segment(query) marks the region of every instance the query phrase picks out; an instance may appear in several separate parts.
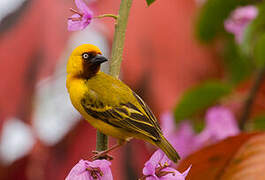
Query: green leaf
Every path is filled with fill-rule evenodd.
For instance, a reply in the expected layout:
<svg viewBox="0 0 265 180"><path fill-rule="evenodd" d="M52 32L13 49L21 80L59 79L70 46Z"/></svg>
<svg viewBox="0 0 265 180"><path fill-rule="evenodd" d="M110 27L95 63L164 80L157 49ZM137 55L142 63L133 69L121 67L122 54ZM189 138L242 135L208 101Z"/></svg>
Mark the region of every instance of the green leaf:
<svg viewBox="0 0 265 180"><path fill-rule="evenodd" d="M213 40L217 35L223 32L224 32L224 21L230 14L230 12L238 6L248 5L246 4L251 3L253 4L256 1L252 0L208 0L204 5L202 8L197 21L196 30L196 34L199 40L203 41L204 42L209 42Z"/></svg>
<svg viewBox="0 0 265 180"><path fill-rule="evenodd" d="M250 75L253 69L254 68L253 63L245 53L242 53L242 49L235 43L234 38L235 37L231 36L226 43L224 47L224 60L225 70L227 70L229 81L234 84L236 84L244 80Z"/></svg>
<svg viewBox="0 0 265 180"><path fill-rule="evenodd" d="M146 0L146 1L149 7L154 1L155 3L155 0L154 0Z"/></svg>
<svg viewBox="0 0 265 180"><path fill-rule="evenodd" d="M205 121L203 120L204 121L200 120L202 121L194 121L193 124L193 128L196 133L198 133L202 132L205 127Z"/></svg>
<svg viewBox="0 0 265 180"><path fill-rule="evenodd" d="M263 2L259 4L258 9L258 15L247 27L244 32L244 36L243 41L241 45L242 51L243 52L249 56L254 56L254 61L258 67L259 67L263 66L264 62L263 58L264 54L263 55L262 49L264 46L265 25L265 2Z"/></svg>
<svg viewBox="0 0 265 180"><path fill-rule="evenodd" d="M217 100L226 95L230 93L231 89L232 88L228 85L217 81L209 81L204 83L190 89L184 93L179 102L175 108L174 113L175 119L177 122L184 119L189 118L194 114L199 112L210 106L216 102Z"/></svg>
<svg viewBox="0 0 265 180"><path fill-rule="evenodd" d="M253 120L253 126L254 130L265 130L265 114L260 115L256 116Z"/></svg>
<svg viewBox="0 0 265 180"><path fill-rule="evenodd" d="M254 51L253 49L254 55L254 59L256 63L257 67L263 67L265 63L265 32L263 33L257 41L254 47Z"/></svg>

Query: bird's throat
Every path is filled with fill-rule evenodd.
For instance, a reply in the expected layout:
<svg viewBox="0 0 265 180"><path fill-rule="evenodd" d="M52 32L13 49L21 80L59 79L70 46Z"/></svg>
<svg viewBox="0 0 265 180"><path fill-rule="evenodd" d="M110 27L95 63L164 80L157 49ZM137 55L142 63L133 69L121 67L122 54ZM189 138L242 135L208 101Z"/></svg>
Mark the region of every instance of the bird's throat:
<svg viewBox="0 0 265 180"><path fill-rule="evenodd" d="M100 64L93 64L89 66L84 66L84 71L83 76L87 79L88 79L96 75L100 69Z"/></svg>

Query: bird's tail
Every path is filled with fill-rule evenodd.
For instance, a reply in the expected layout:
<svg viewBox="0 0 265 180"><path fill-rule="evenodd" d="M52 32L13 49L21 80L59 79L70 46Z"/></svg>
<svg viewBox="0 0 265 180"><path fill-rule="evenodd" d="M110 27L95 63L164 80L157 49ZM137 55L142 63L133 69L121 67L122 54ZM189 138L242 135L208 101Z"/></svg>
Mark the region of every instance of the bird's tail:
<svg viewBox="0 0 265 180"><path fill-rule="evenodd" d="M166 154L168 158L172 160L172 161L176 163L179 159L180 161L180 157L176 151L173 147L167 140L164 136L161 136L161 140L157 142L156 143L157 146Z"/></svg>

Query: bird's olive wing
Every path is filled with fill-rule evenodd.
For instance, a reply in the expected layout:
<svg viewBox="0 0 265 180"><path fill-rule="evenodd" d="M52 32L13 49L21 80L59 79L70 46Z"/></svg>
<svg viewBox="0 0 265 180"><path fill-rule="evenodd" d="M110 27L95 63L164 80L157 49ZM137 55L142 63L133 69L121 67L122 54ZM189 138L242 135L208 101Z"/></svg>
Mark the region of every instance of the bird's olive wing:
<svg viewBox="0 0 265 180"><path fill-rule="evenodd" d="M160 134L161 132L157 124L153 122L153 120L148 117L152 115L144 115L148 113L143 113L141 110L131 103L130 102L124 103L122 103L116 106L113 106L105 105L97 100L93 102L92 102L86 99L88 98L84 98L80 101L84 109L88 114L94 118L99 119L115 127L123 129L133 133L139 133L143 135L145 135L155 141L161 140L160 139Z"/></svg>
<svg viewBox="0 0 265 180"><path fill-rule="evenodd" d="M134 92L133 93L134 97L136 98L138 102L144 110L148 117L148 121L152 123L155 128L161 133L162 133L159 125L158 124L156 117L154 115L146 103Z"/></svg>

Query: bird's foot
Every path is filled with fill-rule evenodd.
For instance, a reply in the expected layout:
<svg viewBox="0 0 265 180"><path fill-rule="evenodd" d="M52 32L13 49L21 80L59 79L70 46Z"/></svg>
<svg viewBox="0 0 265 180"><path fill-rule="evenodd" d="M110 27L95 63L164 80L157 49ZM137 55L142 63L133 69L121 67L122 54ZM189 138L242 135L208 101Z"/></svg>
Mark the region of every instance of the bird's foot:
<svg viewBox="0 0 265 180"><path fill-rule="evenodd" d="M105 159L111 161L109 160L113 160L113 156L106 154L109 152L107 151L92 151L93 154L96 154L91 158L94 160L101 159Z"/></svg>
<svg viewBox="0 0 265 180"><path fill-rule="evenodd" d="M109 152L114 150L115 149L116 149L125 143L127 141L121 140L119 140L117 144L113 146L106 150L102 151L98 152L100 151L92 151L92 153L96 155L93 156L93 160L100 159L114 160L113 159L113 157L107 154L109 153Z"/></svg>

